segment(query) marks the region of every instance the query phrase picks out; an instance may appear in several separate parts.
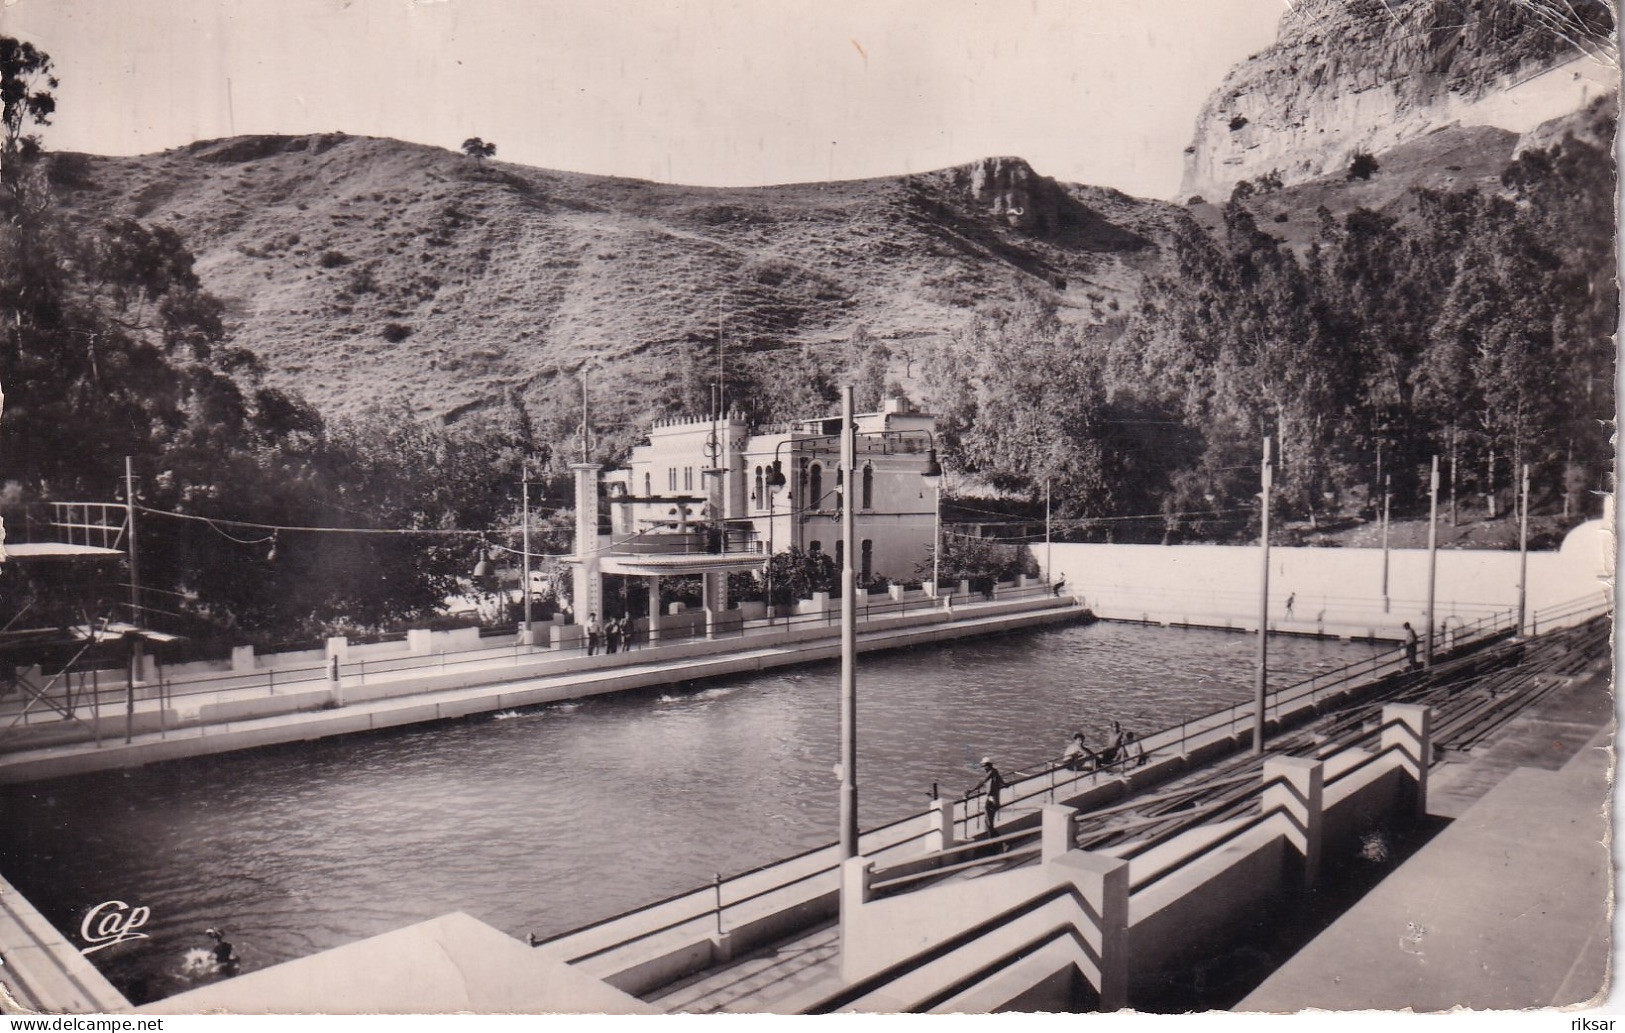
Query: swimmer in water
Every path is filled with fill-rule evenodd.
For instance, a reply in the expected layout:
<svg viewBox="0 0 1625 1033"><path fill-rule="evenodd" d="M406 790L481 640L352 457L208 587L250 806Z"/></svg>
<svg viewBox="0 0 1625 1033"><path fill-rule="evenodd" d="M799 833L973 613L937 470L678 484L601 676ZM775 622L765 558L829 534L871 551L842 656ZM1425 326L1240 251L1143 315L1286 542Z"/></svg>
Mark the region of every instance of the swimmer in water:
<svg viewBox="0 0 1625 1033"><path fill-rule="evenodd" d="M221 972L228 974L234 974L238 969L240 961L231 943L225 939L222 930L212 927L205 930L205 934L214 940L214 944L210 951L214 963Z"/></svg>

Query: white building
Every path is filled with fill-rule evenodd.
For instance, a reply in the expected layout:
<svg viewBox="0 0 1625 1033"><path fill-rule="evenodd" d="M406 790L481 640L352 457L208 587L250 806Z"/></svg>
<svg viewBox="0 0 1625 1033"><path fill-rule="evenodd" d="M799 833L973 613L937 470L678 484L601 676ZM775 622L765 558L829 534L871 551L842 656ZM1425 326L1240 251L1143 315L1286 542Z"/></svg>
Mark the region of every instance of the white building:
<svg viewBox="0 0 1625 1033"><path fill-rule="evenodd" d="M720 417L662 421L651 427L647 443L635 446L625 468L602 473L595 463L577 465L578 545L575 564L577 613L599 610L603 572L657 577L662 573L706 574L706 611L726 609L726 572L760 568L769 555L794 547L827 555L839 565L848 546L841 534L840 503L847 479L839 461L839 417L808 420L782 427L754 430L740 413ZM930 561L937 516L937 486L925 478L935 461L933 415L915 412L905 398L893 398L881 412L856 415L856 569L860 584L881 576L898 581L917 580ZM610 518L610 535L598 535L599 479ZM593 541L596 547L584 554L581 541Z"/></svg>

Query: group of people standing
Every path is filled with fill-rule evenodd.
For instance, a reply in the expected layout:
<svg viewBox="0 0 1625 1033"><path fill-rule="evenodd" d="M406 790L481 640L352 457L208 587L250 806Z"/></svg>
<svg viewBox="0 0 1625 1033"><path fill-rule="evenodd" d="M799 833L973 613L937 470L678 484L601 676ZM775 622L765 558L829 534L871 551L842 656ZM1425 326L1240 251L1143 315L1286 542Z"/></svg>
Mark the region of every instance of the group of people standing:
<svg viewBox="0 0 1625 1033"><path fill-rule="evenodd" d="M629 651L633 648L635 627L630 616L614 617L600 623L597 613L590 613L585 626L588 655L596 655L601 647L606 654Z"/></svg>

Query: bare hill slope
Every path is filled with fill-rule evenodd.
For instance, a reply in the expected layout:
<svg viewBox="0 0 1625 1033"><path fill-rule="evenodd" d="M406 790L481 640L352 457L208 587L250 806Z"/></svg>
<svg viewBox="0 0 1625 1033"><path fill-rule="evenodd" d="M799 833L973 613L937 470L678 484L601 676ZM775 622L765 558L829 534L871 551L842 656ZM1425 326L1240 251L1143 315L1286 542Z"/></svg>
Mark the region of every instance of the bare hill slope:
<svg viewBox="0 0 1625 1033"><path fill-rule="evenodd" d="M1007 304L1029 290L1053 295L1069 319L1102 320L1129 302L1181 210L1106 190L1058 184L1011 157L920 175L853 182L731 189L696 188L532 169L384 139L325 136L228 138L138 158L87 158L58 193L87 217L131 216L177 228L195 252L205 286L228 302L240 342L264 358L272 381L299 390L329 413L402 402L420 416L453 419L516 397L544 418L575 395L575 379L559 372L594 363L606 420L642 421L670 403L670 385L683 369L711 361L721 316L730 353L843 342L859 324L881 338L932 338L947 333L978 306Z"/></svg>

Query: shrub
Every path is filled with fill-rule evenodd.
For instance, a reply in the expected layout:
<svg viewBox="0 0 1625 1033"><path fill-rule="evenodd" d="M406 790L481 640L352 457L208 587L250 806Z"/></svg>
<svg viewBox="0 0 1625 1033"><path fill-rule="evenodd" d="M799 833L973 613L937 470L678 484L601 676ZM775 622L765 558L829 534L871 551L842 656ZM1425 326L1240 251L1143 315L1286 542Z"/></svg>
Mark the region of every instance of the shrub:
<svg viewBox="0 0 1625 1033"><path fill-rule="evenodd" d="M58 152L52 156L47 171L47 177L53 184L72 188L93 186L93 173L91 160L87 154L72 152Z"/></svg>
<svg viewBox="0 0 1625 1033"><path fill-rule="evenodd" d="M1347 179L1351 181L1355 179L1369 180L1372 174L1379 170L1379 165L1374 156L1366 152L1359 152L1354 156L1347 174Z"/></svg>
<svg viewBox="0 0 1625 1033"><path fill-rule="evenodd" d="M412 334L412 328L400 323L393 322L385 324L380 335L389 343L400 343Z"/></svg>
<svg viewBox="0 0 1625 1033"><path fill-rule="evenodd" d="M328 250L323 253L319 259L320 265L324 268L336 268L350 263L351 259L340 251L334 250Z"/></svg>

